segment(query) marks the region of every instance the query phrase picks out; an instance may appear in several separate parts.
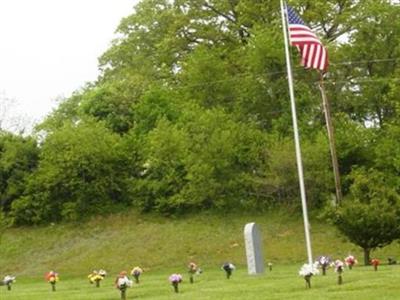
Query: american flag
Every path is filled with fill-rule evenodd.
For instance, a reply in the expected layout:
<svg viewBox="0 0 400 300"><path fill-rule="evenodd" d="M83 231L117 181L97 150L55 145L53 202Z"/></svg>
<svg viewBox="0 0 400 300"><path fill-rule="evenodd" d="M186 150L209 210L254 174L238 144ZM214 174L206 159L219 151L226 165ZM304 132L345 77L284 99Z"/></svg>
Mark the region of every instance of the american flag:
<svg viewBox="0 0 400 300"><path fill-rule="evenodd" d="M328 66L328 55L326 49L318 38L290 6L286 6L287 10L288 20L288 24L289 36L290 44L297 47L302 57L301 61L301 65L306 68L310 68L317 69L322 71L326 71Z"/></svg>

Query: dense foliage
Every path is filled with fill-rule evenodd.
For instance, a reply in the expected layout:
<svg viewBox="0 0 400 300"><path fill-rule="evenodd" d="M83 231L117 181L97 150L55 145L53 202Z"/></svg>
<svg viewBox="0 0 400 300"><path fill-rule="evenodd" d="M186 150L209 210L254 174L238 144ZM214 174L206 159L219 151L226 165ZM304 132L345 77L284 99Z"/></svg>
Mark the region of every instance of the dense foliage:
<svg viewBox="0 0 400 300"><path fill-rule="evenodd" d="M27 138L4 133L0 137L0 203L2 212L16 224L34 224L44 222L79 219L88 215L134 206L142 210L173 214L205 209L263 209L276 205L300 205L283 46L283 39L278 1L262 0L142 0L131 14L122 20L114 43L99 59L100 77L66 99L37 128L35 134ZM355 175L361 167L378 170L386 178L393 194L399 194L400 154L398 144L400 134L398 83L400 51L400 7L385 0L333 0L303 1L292 0L291 4L319 34L329 49L331 65L326 78L327 93L332 103L332 115L336 131L338 155L344 195L361 202L363 196L350 197ZM317 83L319 74L295 66L294 75L307 196L310 208L320 208L335 194L325 125ZM299 59L293 50L294 62Z"/></svg>
<svg viewBox="0 0 400 300"><path fill-rule="evenodd" d="M400 196L391 183L391 178L387 178L384 173L371 169L367 170L363 168L351 172L354 181L347 199L343 204L336 208L332 208L328 211L328 215L332 222L349 240L363 249L364 255L364 265L370 265L370 251L388 245L400 237Z"/></svg>

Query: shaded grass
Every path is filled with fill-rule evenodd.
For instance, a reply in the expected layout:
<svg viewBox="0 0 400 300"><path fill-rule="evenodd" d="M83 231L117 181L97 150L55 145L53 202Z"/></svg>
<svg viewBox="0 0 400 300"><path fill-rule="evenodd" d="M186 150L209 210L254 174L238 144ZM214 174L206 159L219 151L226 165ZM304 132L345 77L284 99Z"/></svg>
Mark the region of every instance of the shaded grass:
<svg viewBox="0 0 400 300"><path fill-rule="evenodd" d="M230 280L225 279L223 272L217 269L206 269L202 275L195 277L195 284L190 284L185 276L185 269L167 269L143 273L140 283L127 291L128 299L198 299L205 300L220 299L224 300L269 299L275 300L282 299L344 299L349 300L372 299L399 299L400 289L398 285L400 278L400 266L381 266L377 272L373 271L372 267L356 267L351 271L346 270L343 275L344 284L340 286L336 284L336 274L330 269L325 276L316 276L312 278L312 289L306 289L304 281L301 277L297 276L298 266L294 265L275 265L273 271L259 276L248 276L245 269L236 270ZM106 277L99 289L89 284L84 276L80 277L65 277L61 275L61 279L57 286L57 292L51 292L50 285L41 278L20 277L13 287L12 291L7 291L4 287L0 287L0 299L11 300L45 300L49 299L56 300L66 299L71 300L104 300L119 299L119 291L113 287L113 276ZM180 294L175 294L167 279L169 274L175 272L183 272L184 280L180 287Z"/></svg>

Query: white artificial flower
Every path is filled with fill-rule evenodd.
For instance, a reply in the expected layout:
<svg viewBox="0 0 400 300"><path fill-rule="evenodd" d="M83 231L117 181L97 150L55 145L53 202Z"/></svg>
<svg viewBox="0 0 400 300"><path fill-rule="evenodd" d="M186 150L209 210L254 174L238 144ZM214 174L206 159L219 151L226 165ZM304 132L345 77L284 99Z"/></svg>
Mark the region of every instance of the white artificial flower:
<svg viewBox="0 0 400 300"><path fill-rule="evenodd" d="M7 283L11 282L15 282L15 278L17 277L14 276L6 275L3 280L3 282L7 284Z"/></svg>
<svg viewBox="0 0 400 300"><path fill-rule="evenodd" d="M317 268L317 264L314 263L313 265L308 264L304 264L301 268L299 272L299 275L304 277L305 276L318 275L319 273L319 272Z"/></svg>
<svg viewBox="0 0 400 300"><path fill-rule="evenodd" d="M118 278L117 286L118 284L118 286L122 286L126 285L128 287L132 287L133 282L126 276Z"/></svg>

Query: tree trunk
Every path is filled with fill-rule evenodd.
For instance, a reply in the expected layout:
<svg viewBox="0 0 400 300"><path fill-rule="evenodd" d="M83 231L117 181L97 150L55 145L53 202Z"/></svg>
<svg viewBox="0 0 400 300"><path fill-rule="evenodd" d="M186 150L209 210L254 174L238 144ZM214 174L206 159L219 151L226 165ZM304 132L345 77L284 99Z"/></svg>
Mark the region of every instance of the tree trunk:
<svg viewBox="0 0 400 300"><path fill-rule="evenodd" d="M364 262L365 266L366 266L370 265L370 251L372 251L368 248L363 248L364 254Z"/></svg>

